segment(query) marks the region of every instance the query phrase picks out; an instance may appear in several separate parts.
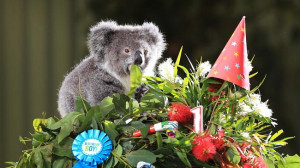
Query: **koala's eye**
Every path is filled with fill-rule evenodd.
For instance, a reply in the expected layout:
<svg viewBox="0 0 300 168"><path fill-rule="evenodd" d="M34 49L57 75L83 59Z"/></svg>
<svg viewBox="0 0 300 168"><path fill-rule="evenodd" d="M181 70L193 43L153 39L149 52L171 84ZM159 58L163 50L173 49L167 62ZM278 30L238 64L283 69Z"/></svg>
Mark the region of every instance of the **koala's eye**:
<svg viewBox="0 0 300 168"><path fill-rule="evenodd" d="M125 53L129 53L130 52L129 49L125 49Z"/></svg>
<svg viewBox="0 0 300 168"><path fill-rule="evenodd" d="M144 55L147 55L148 51L149 50L144 50Z"/></svg>

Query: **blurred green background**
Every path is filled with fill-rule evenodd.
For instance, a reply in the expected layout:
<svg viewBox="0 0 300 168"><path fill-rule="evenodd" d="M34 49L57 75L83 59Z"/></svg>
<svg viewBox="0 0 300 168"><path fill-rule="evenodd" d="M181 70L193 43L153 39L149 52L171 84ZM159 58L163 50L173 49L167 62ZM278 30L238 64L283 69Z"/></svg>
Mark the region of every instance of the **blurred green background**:
<svg viewBox="0 0 300 168"><path fill-rule="evenodd" d="M86 37L90 26L101 20L114 19L120 24L141 24L145 21L150 21L157 24L166 37L168 47L163 57L176 57L182 44L185 52L193 62L200 59L209 60L213 64L232 33L242 17L247 16L246 20L248 48L250 57L255 56L254 63L254 70L260 73L251 82L252 86L257 85L266 73L268 77L260 90L263 100L269 99L269 103L274 112L273 117L278 119L278 125L274 131L282 127L285 131L284 136L296 136L296 139L290 140L288 146L280 149L280 152L291 155L299 152L300 148L299 130L300 108L300 25L300 0L249 0L245 1L237 0L217 0L213 1L195 0L178 1L166 0L153 0L149 1L135 0L128 1L116 0L107 1L99 0L0 0L0 110L1 114L0 121L0 167L4 167L3 161L17 161L19 155L24 147L18 140L19 135L28 137L32 131L32 119L42 116L42 112L46 112L48 116L59 116L57 110L57 92L65 74L75 65L88 54L86 43ZM188 65L187 61L183 60L183 65Z"/></svg>

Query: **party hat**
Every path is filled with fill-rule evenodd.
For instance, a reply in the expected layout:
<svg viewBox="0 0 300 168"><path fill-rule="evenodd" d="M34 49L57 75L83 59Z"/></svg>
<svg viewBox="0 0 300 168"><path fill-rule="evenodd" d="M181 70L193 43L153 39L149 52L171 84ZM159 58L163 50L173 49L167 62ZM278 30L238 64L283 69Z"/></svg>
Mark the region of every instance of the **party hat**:
<svg viewBox="0 0 300 168"><path fill-rule="evenodd" d="M248 90L250 89L249 77L248 62L247 52L246 35L245 20L245 16L244 16L237 27L227 43L222 51L219 56L217 60L213 66L207 77L210 78L216 78L228 81Z"/></svg>

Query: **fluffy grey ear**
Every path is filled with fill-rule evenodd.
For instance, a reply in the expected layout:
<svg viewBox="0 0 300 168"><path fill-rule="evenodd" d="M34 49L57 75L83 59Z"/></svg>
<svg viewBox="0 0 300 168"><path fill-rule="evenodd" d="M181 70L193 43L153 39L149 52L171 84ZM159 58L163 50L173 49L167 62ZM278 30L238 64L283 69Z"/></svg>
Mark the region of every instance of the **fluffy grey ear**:
<svg viewBox="0 0 300 168"><path fill-rule="evenodd" d="M161 50L161 53L165 48L165 41L162 33L161 33L156 25L150 22L144 22L142 26L143 31L144 31L146 36L148 36L147 41L151 44L155 45L157 47Z"/></svg>
<svg viewBox="0 0 300 168"><path fill-rule="evenodd" d="M112 36L115 32L118 26L116 22L112 21L103 21L90 28L90 32L88 38L88 46L90 53L90 55L96 56L100 62L103 58L104 52L103 50L103 47L107 45L111 42L111 38Z"/></svg>

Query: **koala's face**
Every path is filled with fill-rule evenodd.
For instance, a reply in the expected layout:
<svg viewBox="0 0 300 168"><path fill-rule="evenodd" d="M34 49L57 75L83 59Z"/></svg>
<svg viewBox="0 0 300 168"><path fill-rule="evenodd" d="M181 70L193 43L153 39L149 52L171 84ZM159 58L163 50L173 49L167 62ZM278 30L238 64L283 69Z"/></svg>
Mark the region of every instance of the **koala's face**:
<svg viewBox="0 0 300 168"><path fill-rule="evenodd" d="M165 44L162 35L156 26L150 23L145 23L141 26L119 26L114 22L101 22L91 29L91 33L89 39L89 46L91 55L93 55L100 64L104 65L116 73L121 76L125 76L130 74L130 69L132 64L139 65L144 72L149 69L153 69L157 61L161 56L162 52L165 48Z"/></svg>
<svg viewBox="0 0 300 168"><path fill-rule="evenodd" d="M114 67L114 68L118 73L120 75L127 75L130 73L130 69L132 64L135 64L140 66L142 70L146 68L149 63L149 61L151 57L155 57L152 52L151 46L152 44L146 41L147 40L142 38L145 38L138 33L140 32L131 32L127 30L123 30L125 31L119 31L114 33L111 38L112 38L111 43L107 45L108 46L104 49L106 52L105 59L110 65L110 67Z"/></svg>

